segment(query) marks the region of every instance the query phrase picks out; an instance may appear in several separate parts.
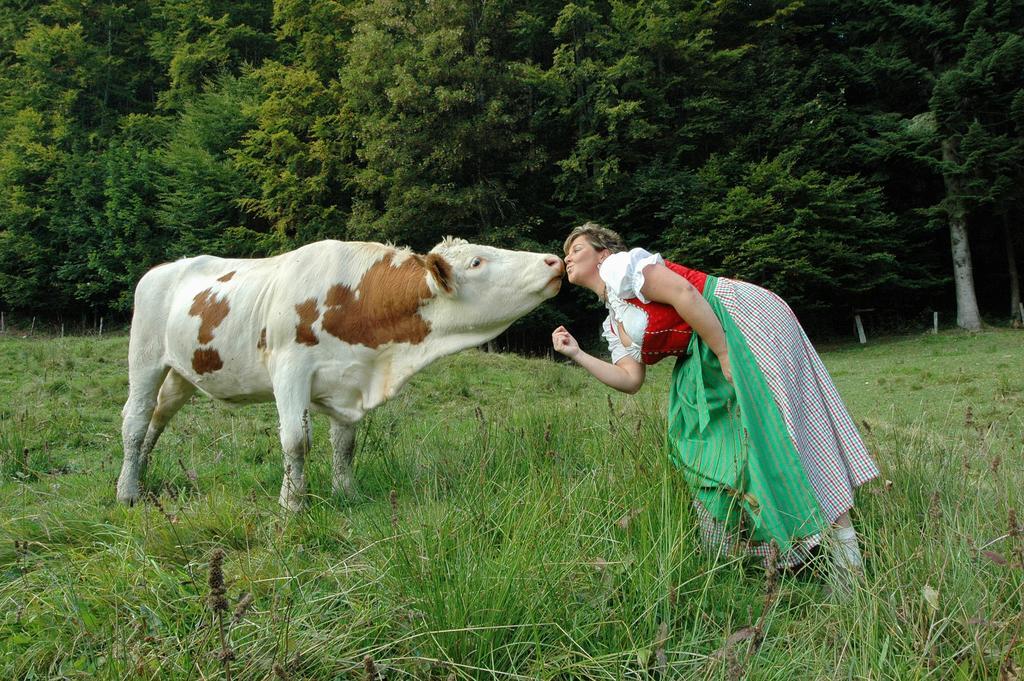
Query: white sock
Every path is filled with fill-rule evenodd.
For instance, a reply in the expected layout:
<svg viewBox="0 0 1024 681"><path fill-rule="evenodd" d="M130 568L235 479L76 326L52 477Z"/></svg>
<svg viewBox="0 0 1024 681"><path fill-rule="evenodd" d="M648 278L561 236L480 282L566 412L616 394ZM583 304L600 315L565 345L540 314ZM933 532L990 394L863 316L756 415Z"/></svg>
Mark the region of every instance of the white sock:
<svg viewBox="0 0 1024 681"><path fill-rule="evenodd" d="M856 531L852 526L833 528L833 543L832 548L833 558L837 565L855 571L860 571L863 567L863 562L858 543Z"/></svg>

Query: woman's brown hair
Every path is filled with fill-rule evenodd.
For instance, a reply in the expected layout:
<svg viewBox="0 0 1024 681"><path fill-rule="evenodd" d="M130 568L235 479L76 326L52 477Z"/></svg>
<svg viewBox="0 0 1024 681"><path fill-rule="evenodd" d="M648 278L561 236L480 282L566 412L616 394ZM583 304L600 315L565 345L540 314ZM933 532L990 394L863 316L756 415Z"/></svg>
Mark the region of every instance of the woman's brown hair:
<svg viewBox="0 0 1024 681"><path fill-rule="evenodd" d="M599 251L606 249L613 253L627 251L623 238L616 232L593 222L587 222L574 228L564 242L563 250L566 254L572 242L580 236L585 236L590 245Z"/></svg>

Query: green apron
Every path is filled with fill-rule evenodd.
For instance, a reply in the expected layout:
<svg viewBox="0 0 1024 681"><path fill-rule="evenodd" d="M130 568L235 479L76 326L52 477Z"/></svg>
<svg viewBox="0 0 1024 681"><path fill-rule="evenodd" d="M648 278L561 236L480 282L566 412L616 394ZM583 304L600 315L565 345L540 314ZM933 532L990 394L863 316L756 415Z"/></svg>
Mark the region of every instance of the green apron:
<svg viewBox="0 0 1024 681"><path fill-rule="evenodd" d="M682 472L695 498L730 532L741 531L745 538L761 542L775 541L782 553L790 549L793 542L822 532L826 523L783 419L770 390L740 329L714 294L718 279L709 275L702 293L723 326L734 383L730 384L723 375L718 358L696 333L692 335L687 355L679 358L673 371L668 412L668 435L671 460Z"/></svg>

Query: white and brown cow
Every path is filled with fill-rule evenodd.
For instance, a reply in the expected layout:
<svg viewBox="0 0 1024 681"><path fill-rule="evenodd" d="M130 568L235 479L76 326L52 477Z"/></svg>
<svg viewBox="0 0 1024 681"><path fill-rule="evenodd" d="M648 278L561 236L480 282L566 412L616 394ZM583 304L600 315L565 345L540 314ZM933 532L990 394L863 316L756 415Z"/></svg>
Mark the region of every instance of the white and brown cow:
<svg viewBox="0 0 1024 681"><path fill-rule="evenodd" d="M448 237L425 256L378 243L321 241L272 258L248 260L198 256L155 267L142 278L136 288L129 351L129 396L123 410L124 461L117 485L117 500L126 503L137 501L149 454L167 423L196 390L229 403L276 402L285 470L279 501L284 507L296 511L305 493L304 458L310 445L309 411L327 414L331 422L334 492L351 493L354 427L366 412L394 396L414 373L440 357L486 342L560 290L563 263L554 255L502 250Z"/></svg>

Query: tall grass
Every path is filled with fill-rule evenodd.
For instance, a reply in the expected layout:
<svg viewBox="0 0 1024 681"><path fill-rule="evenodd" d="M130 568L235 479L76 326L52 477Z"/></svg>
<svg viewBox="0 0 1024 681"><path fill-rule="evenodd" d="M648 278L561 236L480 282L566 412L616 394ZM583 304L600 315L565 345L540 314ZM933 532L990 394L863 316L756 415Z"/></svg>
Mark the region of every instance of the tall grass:
<svg viewBox="0 0 1024 681"><path fill-rule="evenodd" d="M469 352L441 361L415 378L400 396L367 417L357 442L357 499L331 499L327 425L319 422L308 466L311 496L306 511L290 517L275 505L282 472L273 408L263 405L230 410L198 397L183 409L160 442L148 478L149 500L131 509L113 502L120 459L119 410L125 395L126 338L0 339L0 678L318 679L415 678L626 679L630 678L871 679L1013 678L1024 664L1024 540L1009 519L1024 520L1024 353L1019 332L992 331L901 339L834 349L823 354L883 470L883 478L860 491L856 517L869 569L863 583L848 596L830 595L816 568L782 575L776 588L756 566L700 550L684 484L668 463L663 439L669 363L655 367L643 392L633 397L612 394L567 364ZM216 549L221 549L229 611L247 594L253 599L241 615L210 612L207 570Z"/></svg>

